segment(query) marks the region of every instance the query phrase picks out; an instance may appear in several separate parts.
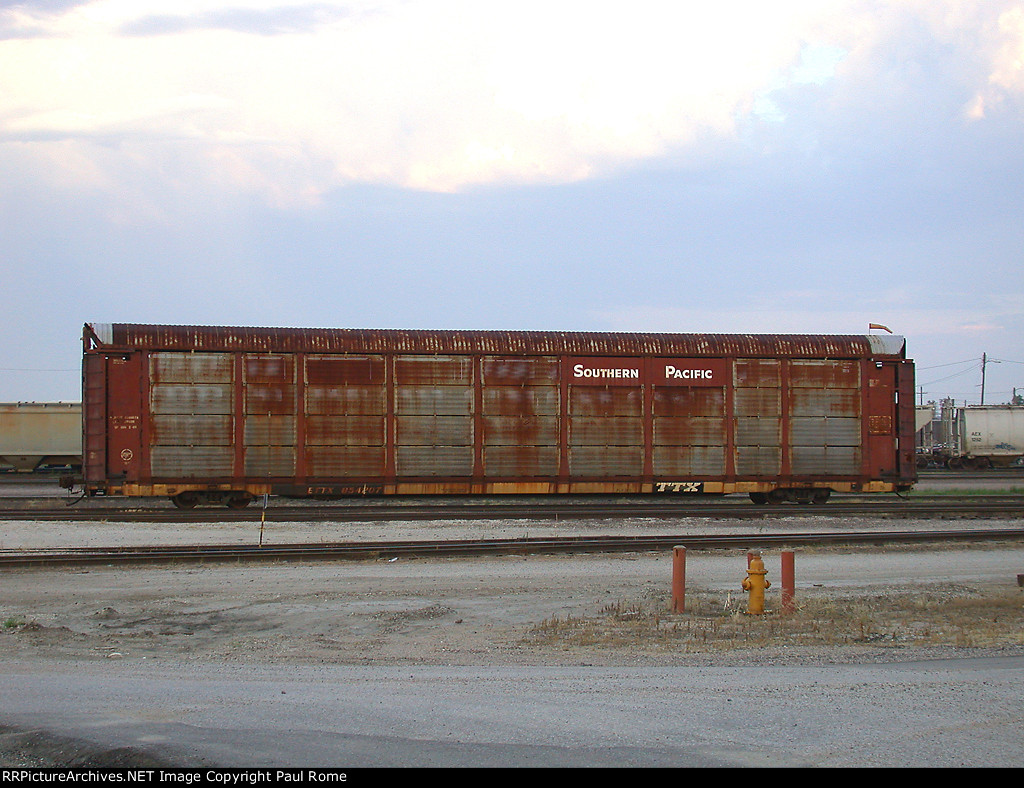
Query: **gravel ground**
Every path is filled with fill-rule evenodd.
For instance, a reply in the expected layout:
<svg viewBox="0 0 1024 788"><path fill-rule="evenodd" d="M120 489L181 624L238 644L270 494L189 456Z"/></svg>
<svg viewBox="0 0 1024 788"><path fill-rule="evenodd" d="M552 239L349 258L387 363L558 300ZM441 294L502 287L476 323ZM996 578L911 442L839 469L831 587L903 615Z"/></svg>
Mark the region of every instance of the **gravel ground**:
<svg viewBox="0 0 1024 788"><path fill-rule="evenodd" d="M192 659L355 664L567 664L743 664L749 657L741 646L750 640L762 659L774 648L773 660L851 661L943 655L960 647L1024 647L1024 626L1020 626L1021 589L1016 586L1016 571L1024 568L1024 547L992 543L960 549L879 551L871 549L800 551L795 562L800 615L790 619L778 613L778 556L764 554L769 573L768 616L755 620L745 614L745 553L689 552L687 563L687 615L673 616L670 611L672 553L647 554L405 559L333 563L215 564L14 571L5 575L0 610L0 656L129 659L176 655ZM895 627L898 620L941 617L997 622L961 638L932 631L917 639L909 628L883 643L884 631ZM672 625L698 625L715 631L700 642L664 631ZM821 621L819 639L778 630L789 621L806 622Z"/></svg>
<svg viewBox="0 0 1024 788"><path fill-rule="evenodd" d="M150 656L170 653L229 659L233 653L257 653L266 658L358 662L366 659L365 639L373 639L375 659L513 662L564 660L560 651L536 636L523 640L546 622L600 621L662 614L670 603L671 553L655 554L491 557L473 560L432 558L332 563L149 566L17 571L5 576L0 611L0 655L30 656L40 650L69 657ZM795 517L765 521L691 520L454 521L345 523L203 523L198 524L10 521L0 527L0 549L147 544L270 544L347 540L513 538L582 534L672 534L684 545L686 535L698 533L749 534L754 546L760 533L892 529L893 520ZM967 547L944 546L935 550L878 548L800 550L795 566L801 611L820 616L822 606L855 600L901 605L920 597L969 600L1009 594L1012 608L1018 573L1024 572L1022 544L984 543ZM691 553L687 567L688 613L699 618L740 612L746 551ZM683 655L661 644L626 642L627 658L658 661L701 658L693 642ZM963 521L897 521L904 530L960 528ZM770 580L769 605L777 605L778 557L764 554ZM1006 527L1021 521L972 521L973 528ZM607 644L595 659L623 658ZM866 640L844 650L863 657ZM828 660L846 657L828 652Z"/></svg>
<svg viewBox="0 0 1024 788"><path fill-rule="evenodd" d="M29 569L4 573L0 598L0 665L24 665L40 659L72 666L83 662L132 664L171 659L194 665L412 667L444 666L499 669L577 666L656 669L692 666L814 666L893 663L935 659L1024 655L1024 594L1015 577L1024 571L1024 544L995 542L961 547L801 550L796 559L798 614L787 618L778 612L778 557L764 554L771 581L768 616L751 617L744 614L745 552L691 552L687 562L687 613L675 616L670 612L671 554L509 556L472 559L409 559L348 562ZM260 536L258 523L153 524L8 522L2 525L0 549L93 545L318 541L539 536L551 533L671 533L750 533L753 544L760 532L891 528L891 521L792 518L778 521L634 520L559 523L529 521L269 524ZM96 753L89 745L47 733L0 727L0 765L146 764L146 753L117 750ZM963 522L899 522L899 529L961 527ZM1020 524L1002 520L971 523L980 528ZM1020 706L1009 715L1017 726L1024 720Z"/></svg>

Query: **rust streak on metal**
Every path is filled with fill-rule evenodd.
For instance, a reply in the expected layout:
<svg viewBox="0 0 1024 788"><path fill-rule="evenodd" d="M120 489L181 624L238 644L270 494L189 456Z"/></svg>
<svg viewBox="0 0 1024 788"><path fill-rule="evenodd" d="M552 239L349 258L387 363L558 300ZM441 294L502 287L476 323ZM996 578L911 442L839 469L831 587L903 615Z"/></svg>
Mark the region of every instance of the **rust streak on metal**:
<svg viewBox="0 0 1024 788"><path fill-rule="evenodd" d="M366 353L429 353L539 355L577 354L607 356L672 356L778 358L855 358L880 354L867 335L762 335L548 332L272 328L216 327L116 324L110 327L110 346L154 350L271 352ZM900 356L901 349L888 355Z"/></svg>

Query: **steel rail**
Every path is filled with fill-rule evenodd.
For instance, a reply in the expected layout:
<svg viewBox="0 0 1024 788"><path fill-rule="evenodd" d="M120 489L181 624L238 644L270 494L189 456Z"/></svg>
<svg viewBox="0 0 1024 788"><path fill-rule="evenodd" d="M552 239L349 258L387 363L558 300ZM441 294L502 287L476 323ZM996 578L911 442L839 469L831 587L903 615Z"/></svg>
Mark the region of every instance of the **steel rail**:
<svg viewBox="0 0 1024 788"><path fill-rule="evenodd" d="M771 519L801 517L826 517L873 516L890 518L1007 517L1024 517L1024 496L977 496L940 496L905 498L873 498L838 500L822 505L787 504L758 506L746 501L726 501L704 502L674 500L670 502L633 501L629 502L585 501L562 503L539 501L522 503L470 502L363 503L327 506L276 504L264 509L255 506L240 510L215 507L182 510L164 507L154 501L151 506L112 507L108 506L35 508L22 504L16 507L0 509L1 520L148 522L336 522L521 519L594 519L627 518L674 519L691 517L729 519Z"/></svg>
<svg viewBox="0 0 1024 788"><path fill-rule="evenodd" d="M0 551L0 567L111 565L185 562L192 563L254 562L258 561L373 560L398 558L521 555L571 553L638 552L667 550L680 545L692 549L763 549L789 546L894 545L917 543L935 543L1024 540L1024 528L969 529L824 533L697 535L578 536L467 540L355 542L267 545L201 545L110 547Z"/></svg>
<svg viewBox="0 0 1024 788"><path fill-rule="evenodd" d="M945 468L934 468L918 469L918 481L944 480L948 481L961 480L994 480L1013 479L1024 480L1024 466L1012 466L1005 468L996 468L969 470L964 469L956 470Z"/></svg>

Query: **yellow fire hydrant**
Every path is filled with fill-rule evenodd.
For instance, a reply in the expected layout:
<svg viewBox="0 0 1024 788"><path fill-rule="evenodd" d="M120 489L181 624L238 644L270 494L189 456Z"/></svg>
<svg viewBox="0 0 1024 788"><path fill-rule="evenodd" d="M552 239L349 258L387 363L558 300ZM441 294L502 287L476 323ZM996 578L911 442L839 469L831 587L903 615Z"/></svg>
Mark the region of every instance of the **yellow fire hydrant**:
<svg viewBox="0 0 1024 788"><path fill-rule="evenodd" d="M747 571L748 575L742 582L742 590L749 592L748 613L757 615L764 614L765 591L771 584L767 579L763 561L759 553L755 553L751 557Z"/></svg>

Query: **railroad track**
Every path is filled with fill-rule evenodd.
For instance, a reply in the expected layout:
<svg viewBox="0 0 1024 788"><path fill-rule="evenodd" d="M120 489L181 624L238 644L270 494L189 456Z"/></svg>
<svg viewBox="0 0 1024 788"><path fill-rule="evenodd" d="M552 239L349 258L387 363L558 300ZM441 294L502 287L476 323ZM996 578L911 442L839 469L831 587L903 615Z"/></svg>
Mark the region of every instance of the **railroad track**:
<svg viewBox="0 0 1024 788"><path fill-rule="evenodd" d="M505 539L351 542L324 544L144 546L106 548L73 548L0 551L0 568L9 568L170 563L235 563L264 561L365 560L405 558L659 551L681 545L691 549L765 549L802 546L871 545L894 545L935 542L1024 541L1024 527L1003 528L822 533L694 535L576 536Z"/></svg>
<svg viewBox="0 0 1024 788"><path fill-rule="evenodd" d="M1024 481L1024 466L1014 466L1007 468L992 468L980 470L955 470L934 468L918 469L919 481L948 480L952 481L985 480L1002 480L1006 479Z"/></svg>
<svg viewBox="0 0 1024 788"><path fill-rule="evenodd" d="M0 507L0 520L142 522L314 522L345 522L437 520L530 519L604 519L619 518L675 519L691 517L729 519L770 519L800 517L841 517L864 516L895 518L1024 518L1024 496L975 496L917 496L909 498L866 496L835 497L826 505L796 505L758 506L741 499L705 502L672 500L666 502L645 500L624 502L598 501L504 503L490 502L436 502L312 505L273 504L265 509L256 507L240 510L214 507L182 510L161 506L162 501L148 506L96 506L52 505L51 501L39 508L22 503Z"/></svg>

